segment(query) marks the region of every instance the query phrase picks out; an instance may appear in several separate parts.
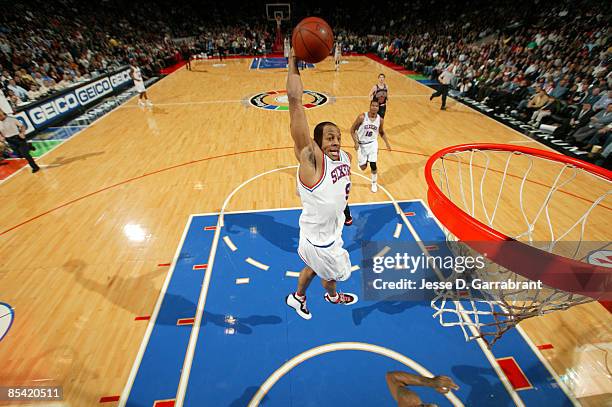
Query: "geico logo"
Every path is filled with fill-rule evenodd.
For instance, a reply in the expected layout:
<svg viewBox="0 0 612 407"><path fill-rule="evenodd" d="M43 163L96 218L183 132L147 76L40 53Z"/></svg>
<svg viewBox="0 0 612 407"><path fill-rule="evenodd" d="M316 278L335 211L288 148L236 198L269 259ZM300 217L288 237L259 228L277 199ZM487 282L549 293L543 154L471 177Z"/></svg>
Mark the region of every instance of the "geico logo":
<svg viewBox="0 0 612 407"><path fill-rule="evenodd" d="M112 88L108 78L106 78L97 82L90 84L78 89L76 92L78 99L82 104L86 104L98 98L103 95L112 91Z"/></svg>
<svg viewBox="0 0 612 407"><path fill-rule="evenodd" d="M130 78L129 74L129 70L128 70L121 72L110 77L111 83L113 87L115 87L124 83L132 79Z"/></svg>
<svg viewBox="0 0 612 407"><path fill-rule="evenodd" d="M70 93L52 100L29 110L28 114L34 124L39 125L55 117L73 109L80 104L74 94Z"/></svg>

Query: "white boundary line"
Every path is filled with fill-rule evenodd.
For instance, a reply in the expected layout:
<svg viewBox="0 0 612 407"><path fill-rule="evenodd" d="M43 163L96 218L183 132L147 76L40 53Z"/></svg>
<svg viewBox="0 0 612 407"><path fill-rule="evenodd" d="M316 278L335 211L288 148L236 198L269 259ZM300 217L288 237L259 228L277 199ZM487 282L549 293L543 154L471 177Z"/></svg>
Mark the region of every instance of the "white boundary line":
<svg viewBox="0 0 612 407"><path fill-rule="evenodd" d="M168 106L174 106L195 105L212 104L235 103L239 103L243 101L242 99L230 99L228 100L213 100L203 101L183 102L161 103L155 103L153 107ZM140 106L137 105L124 103L119 108L125 109L126 108L136 108L140 109Z"/></svg>
<svg viewBox="0 0 612 407"><path fill-rule="evenodd" d="M194 324L192 328L187 348L183 366L177 391L175 406L182 407L186 393L186 389L195 352L195 347L200 330L203 313L211 278L220 235L221 225L220 223L222 215L219 215L210 251L208 263L208 267L205 274L197 306Z"/></svg>
<svg viewBox="0 0 612 407"><path fill-rule="evenodd" d="M185 226L179 244L177 248L169 271L167 275L155 305L155 307L148 324L144 336L128 377L128 379L120 398L118 405L118 407L125 407L136 376L153 330L166 292L173 274L187 234L190 228L194 216L190 214L188 221Z"/></svg>
<svg viewBox="0 0 612 407"><path fill-rule="evenodd" d="M337 342L316 347L303 352L286 362L264 381L249 403L247 407L257 407L263 398L274 385L279 380L287 373L303 362L314 357L330 352L346 350L361 351L369 352L381 355L397 361L412 369L423 376L430 377L435 376L427 369L414 360L407 357L400 353L384 347L367 343L359 342ZM453 406L460 407L464 406L460 399L451 391L444 395Z"/></svg>
<svg viewBox="0 0 612 407"><path fill-rule="evenodd" d="M217 104L232 103L241 103L247 100L247 101L252 97L261 93L261 92L247 96L245 99L210 100L204 101L171 102L169 103L155 103L154 107L174 106L197 105ZM320 92L326 95L329 101L332 97L336 99L349 99L368 98L368 96L357 95L349 96L332 96L326 93ZM126 102L114 109L129 109L140 108L138 105L130 104ZM404 95L394 95L394 98L400 98L421 97L428 96L423 94L406 94ZM324 103L326 104L316 106L316 108L327 105L329 102ZM250 107L257 107L250 104L249 104ZM261 109L264 110L268 110L272 111L272 109Z"/></svg>
<svg viewBox="0 0 612 407"><path fill-rule="evenodd" d="M579 402L571 391L554 370L548 361L543 355L531 339L522 328L522 327L516 324L515 328L523 338L528 345L536 356L549 372L558 384L561 389L571 401L573 405L577 407L581 406L580 402Z"/></svg>

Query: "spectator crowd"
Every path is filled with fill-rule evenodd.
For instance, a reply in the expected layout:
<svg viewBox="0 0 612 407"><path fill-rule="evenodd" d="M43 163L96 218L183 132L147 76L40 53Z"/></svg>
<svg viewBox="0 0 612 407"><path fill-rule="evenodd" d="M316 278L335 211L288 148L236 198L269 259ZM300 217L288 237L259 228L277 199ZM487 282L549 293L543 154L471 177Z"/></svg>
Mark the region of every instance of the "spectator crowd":
<svg viewBox="0 0 612 407"><path fill-rule="evenodd" d="M391 1L383 5L362 0L330 2L313 0L294 5L292 24L305 15L321 15L329 20L345 52L374 52L383 58L435 79L445 69L453 74L451 96L465 96L538 127L548 126L559 136L602 158L610 156L612 115L609 107L612 97L610 9L593 0L501 0L494 2L479 0L450 2L441 0ZM47 1L35 0L30 2L9 4L0 16L0 88L14 109L54 92L127 64L133 58L146 76L157 75L164 68L193 53L263 54L270 51L274 37L274 24L265 21L265 3L229 0L221 4L204 4L191 0L179 3L166 0L144 1L104 0L92 7L76 0Z"/></svg>
<svg viewBox="0 0 612 407"><path fill-rule="evenodd" d="M77 0L46 1L35 0L6 5L0 15L0 89L13 110L61 90L126 65L133 59L146 77L158 75L162 69L181 61L181 48L188 46L192 52L212 52L221 48L235 54L263 54L273 39L260 15L241 15L226 7L219 6L203 9L201 4L190 1L179 3L162 0L148 2L143 0L128 1L118 0L107 0L96 3L95 7Z"/></svg>
<svg viewBox="0 0 612 407"><path fill-rule="evenodd" d="M374 41L373 46L379 56L435 79L445 70L452 73L451 96L467 97L485 104L496 112L513 116L537 128L545 129L588 152L590 157L601 163L612 158L612 107L612 73L609 68L612 52L610 12L594 1L524 3L518 2L491 2L485 14L482 9L466 12L436 25L417 24L414 29L396 33Z"/></svg>

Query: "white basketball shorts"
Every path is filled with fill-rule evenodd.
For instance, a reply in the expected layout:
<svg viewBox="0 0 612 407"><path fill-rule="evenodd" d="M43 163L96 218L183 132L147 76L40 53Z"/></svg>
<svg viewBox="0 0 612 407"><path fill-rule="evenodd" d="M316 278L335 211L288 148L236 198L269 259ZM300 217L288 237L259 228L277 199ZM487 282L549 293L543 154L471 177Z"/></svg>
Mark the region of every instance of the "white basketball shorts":
<svg viewBox="0 0 612 407"><path fill-rule="evenodd" d="M313 269L316 274L322 279L327 280L344 281L350 278L351 272L351 265L348 252L343 247L343 242L342 238L338 238L331 246L323 248L315 246L309 242L306 238L300 235L298 253L306 265Z"/></svg>
<svg viewBox="0 0 612 407"><path fill-rule="evenodd" d="M366 144L360 144L358 151L358 166L362 166L369 162L377 162L378 144L377 142L373 142Z"/></svg>
<svg viewBox="0 0 612 407"><path fill-rule="evenodd" d="M145 86L144 81L134 81L134 83L136 90L138 93L142 93L146 91L146 90Z"/></svg>

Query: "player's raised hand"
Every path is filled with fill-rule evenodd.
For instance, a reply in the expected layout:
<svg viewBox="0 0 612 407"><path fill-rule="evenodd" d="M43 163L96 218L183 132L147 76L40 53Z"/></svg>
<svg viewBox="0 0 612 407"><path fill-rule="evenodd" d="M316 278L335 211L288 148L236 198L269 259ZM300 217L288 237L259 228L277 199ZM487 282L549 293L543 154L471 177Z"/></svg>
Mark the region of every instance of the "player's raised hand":
<svg viewBox="0 0 612 407"><path fill-rule="evenodd" d="M452 378L445 376L437 376L432 379L434 389L440 393L445 394L452 390L458 390L459 386L453 382Z"/></svg>

